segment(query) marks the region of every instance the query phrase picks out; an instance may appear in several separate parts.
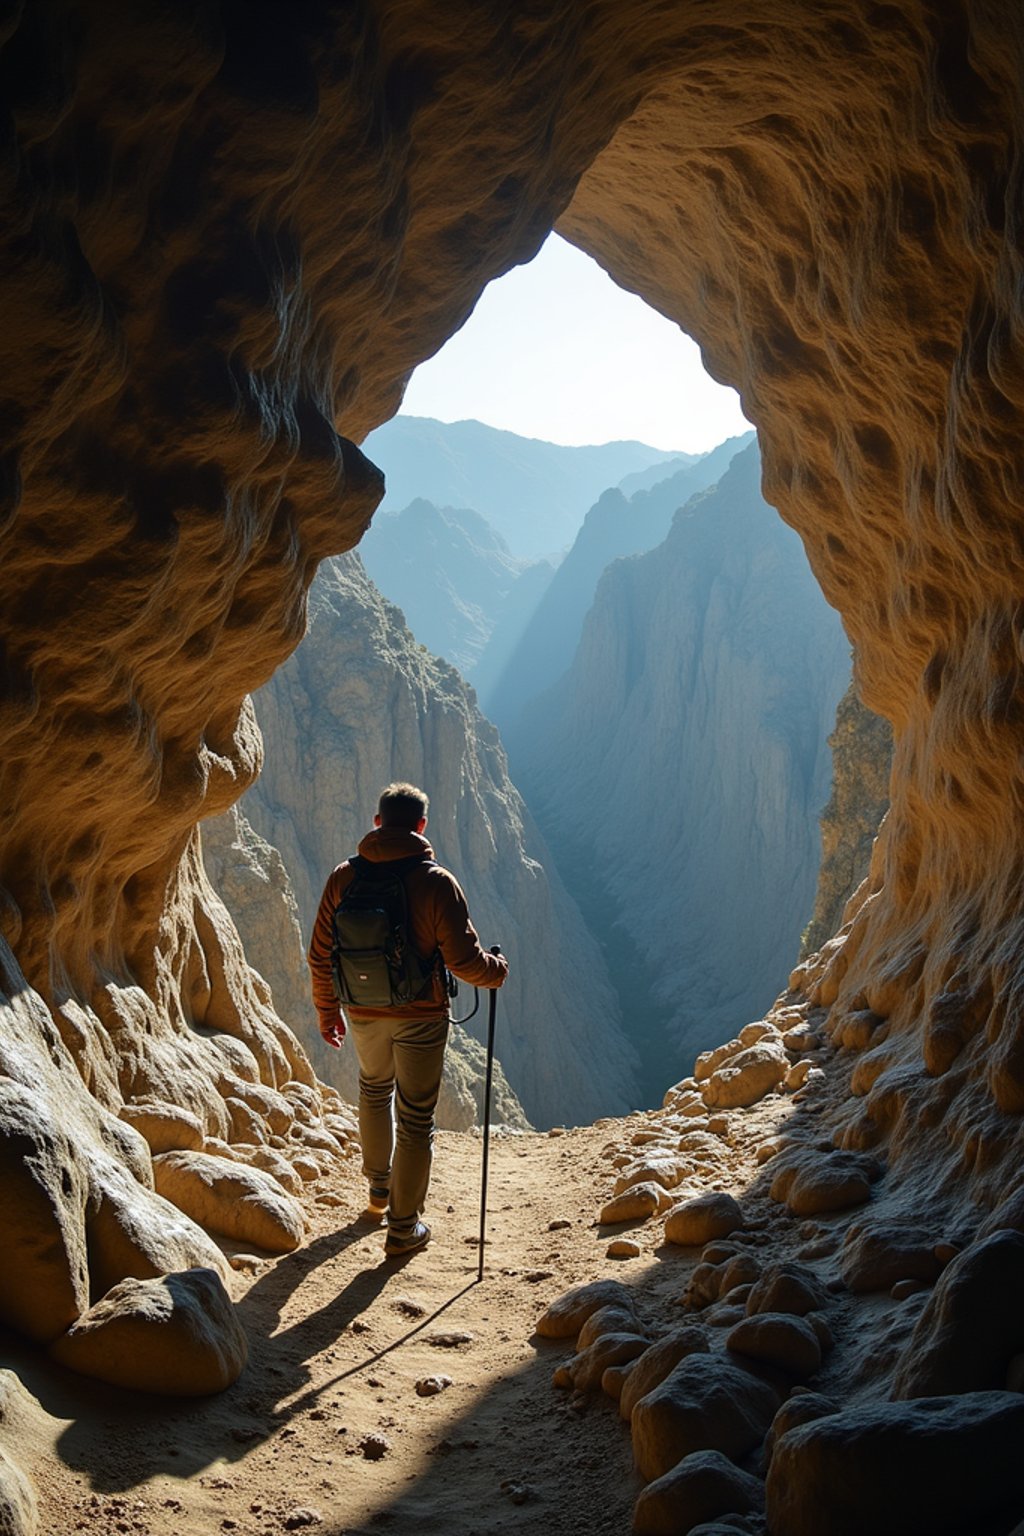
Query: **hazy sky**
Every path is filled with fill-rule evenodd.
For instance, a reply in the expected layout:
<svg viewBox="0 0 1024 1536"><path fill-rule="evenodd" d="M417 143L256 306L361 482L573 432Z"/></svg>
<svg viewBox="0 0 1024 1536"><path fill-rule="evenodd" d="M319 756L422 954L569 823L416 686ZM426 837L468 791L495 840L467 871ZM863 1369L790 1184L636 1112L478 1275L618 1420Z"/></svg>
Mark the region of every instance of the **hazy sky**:
<svg viewBox="0 0 1024 1536"><path fill-rule="evenodd" d="M527 436L570 445L592 444L618 439L637 439L660 448L699 452L749 428L735 392L718 385L704 372L696 343L638 298L618 287L591 258L552 234L532 263L515 269L487 287L465 327L413 374L401 412L448 421L474 419Z"/></svg>

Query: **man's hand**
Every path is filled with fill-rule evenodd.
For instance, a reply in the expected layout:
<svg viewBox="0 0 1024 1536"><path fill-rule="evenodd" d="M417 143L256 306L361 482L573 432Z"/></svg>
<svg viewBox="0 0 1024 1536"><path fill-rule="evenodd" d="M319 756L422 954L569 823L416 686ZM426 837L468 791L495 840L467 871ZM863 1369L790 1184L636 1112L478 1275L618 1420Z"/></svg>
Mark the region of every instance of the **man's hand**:
<svg viewBox="0 0 1024 1536"><path fill-rule="evenodd" d="M346 1034L346 1026L340 1015L330 1021L320 1020L320 1030L322 1037L327 1044L334 1048L341 1048Z"/></svg>

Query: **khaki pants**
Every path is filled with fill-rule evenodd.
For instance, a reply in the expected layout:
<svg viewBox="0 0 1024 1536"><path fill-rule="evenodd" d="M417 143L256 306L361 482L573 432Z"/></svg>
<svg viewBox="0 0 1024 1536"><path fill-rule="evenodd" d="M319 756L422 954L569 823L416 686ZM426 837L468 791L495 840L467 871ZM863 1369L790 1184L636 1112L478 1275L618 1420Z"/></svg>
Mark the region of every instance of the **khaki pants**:
<svg viewBox="0 0 1024 1536"><path fill-rule="evenodd" d="M447 1014L402 1019L385 1014L349 1022L359 1062L359 1123L363 1154L363 1171L370 1184L390 1189L388 1229L401 1235L412 1230L424 1206L430 1176L435 1108L439 1094L449 1023Z"/></svg>

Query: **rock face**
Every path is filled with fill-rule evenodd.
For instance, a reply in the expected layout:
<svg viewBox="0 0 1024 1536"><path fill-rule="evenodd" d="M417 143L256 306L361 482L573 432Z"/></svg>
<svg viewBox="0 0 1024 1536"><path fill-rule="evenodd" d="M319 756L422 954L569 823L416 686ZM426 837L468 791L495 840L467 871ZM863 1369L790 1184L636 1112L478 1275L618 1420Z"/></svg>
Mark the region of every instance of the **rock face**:
<svg viewBox="0 0 1024 1536"><path fill-rule="evenodd" d="M568 553L560 565L517 644L491 681L489 674L492 659L486 651L481 663L487 687L477 678L484 710L498 725L514 758L524 726L522 715L525 706L558 680L571 667L584 623L602 574L613 559L650 550L664 541L675 513L696 493L717 482L737 452L754 440L753 432L728 441L684 466L668 463L664 477L630 491L610 486L590 509Z"/></svg>
<svg viewBox="0 0 1024 1536"><path fill-rule="evenodd" d="M845 906L868 875L873 845L889 803L889 785L892 763L892 730L888 721L870 711L860 702L852 682L837 709L835 728L828 739L832 755L832 792L821 815L822 853L813 916L802 939L802 957L816 952L841 926Z"/></svg>
<svg viewBox="0 0 1024 1536"><path fill-rule="evenodd" d="M440 507L471 507L481 514L518 557L532 559L553 554L571 544L587 510L602 491L628 475L673 462L675 455L638 442L625 441L576 448L527 438L473 421L443 423L431 419L399 415L372 432L364 445L367 455L384 470L388 486L380 508L384 513L398 512L420 497Z"/></svg>
<svg viewBox="0 0 1024 1536"><path fill-rule="evenodd" d="M314 589L309 636L293 659L258 696L256 705L268 743L263 778L244 801L245 813L282 854L294 884L304 932L309 933L327 872L352 851L369 826L380 787L396 776L421 783L432 797L428 833L438 859L457 872L483 943L501 942L511 961L512 977L499 998L497 1051L513 1089L532 1124L587 1118L627 1108L635 1093L634 1056L624 1037L601 955L557 879L545 868L547 854L509 777L498 735L475 707L471 693L453 668L429 655L406 630L399 613L375 591L356 556L325 566ZM487 1028L484 1004L466 1031L477 1038ZM464 988L456 1002L457 1018L471 1006L472 993Z"/></svg>
<svg viewBox="0 0 1024 1536"><path fill-rule="evenodd" d="M600 587L568 676L524 712L515 770L567 882L595 930L620 959L615 978L634 1018L646 1021L645 1046L662 1092L666 1043L682 1062L731 1033L738 1019L759 1017L781 988L813 900L819 850L813 822L829 783L825 736L846 681L849 653L838 622L821 598L795 538L759 498L757 450L748 447L713 490L678 514L664 543L645 556L610 566Z"/></svg>

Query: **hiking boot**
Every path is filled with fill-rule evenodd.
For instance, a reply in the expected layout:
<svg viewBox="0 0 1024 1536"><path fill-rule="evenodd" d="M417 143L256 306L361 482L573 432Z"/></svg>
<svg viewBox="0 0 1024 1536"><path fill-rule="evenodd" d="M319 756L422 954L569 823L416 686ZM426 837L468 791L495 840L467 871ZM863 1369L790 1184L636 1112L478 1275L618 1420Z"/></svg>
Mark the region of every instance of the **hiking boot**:
<svg viewBox="0 0 1024 1536"><path fill-rule="evenodd" d="M366 1210L367 1216L379 1219L386 1214L389 1202L389 1191L387 1187L370 1185Z"/></svg>
<svg viewBox="0 0 1024 1536"><path fill-rule="evenodd" d="M389 1257L399 1257L414 1253L425 1246L430 1240L431 1228L423 1222L419 1220L410 1232L401 1234L389 1232L385 1245L385 1255Z"/></svg>

